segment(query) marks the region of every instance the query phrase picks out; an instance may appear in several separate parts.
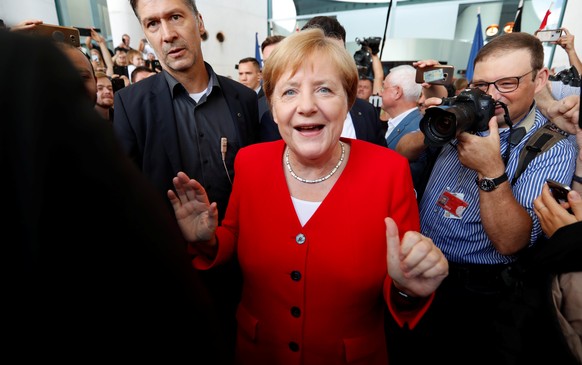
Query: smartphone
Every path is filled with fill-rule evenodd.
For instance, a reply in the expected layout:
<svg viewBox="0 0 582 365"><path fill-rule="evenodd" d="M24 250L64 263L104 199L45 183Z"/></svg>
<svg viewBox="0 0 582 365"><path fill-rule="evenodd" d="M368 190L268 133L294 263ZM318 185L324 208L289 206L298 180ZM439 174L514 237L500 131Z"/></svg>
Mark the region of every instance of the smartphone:
<svg viewBox="0 0 582 365"><path fill-rule="evenodd" d="M113 68L113 73L119 75L124 75L128 77L129 79L129 75L128 66L124 66L114 65Z"/></svg>
<svg viewBox="0 0 582 365"><path fill-rule="evenodd" d="M450 65L439 65L437 66L430 66L422 68L417 68L416 73L416 77L415 81L420 84L425 82L430 84L443 85L448 85L452 83L453 79L454 70L454 66Z"/></svg>
<svg viewBox="0 0 582 365"><path fill-rule="evenodd" d="M73 27L60 26L56 25L44 24L38 24L29 31L32 34L49 37L56 41L60 41L71 44L75 47L80 47L80 34L78 29Z"/></svg>
<svg viewBox="0 0 582 365"><path fill-rule="evenodd" d="M538 30L533 34L542 42L554 42L558 40L562 35L563 31L562 29L552 29L550 30Z"/></svg>
<svg viewBox="0 0 582 365"><path fill-rule="evenodd" d="M112 88L114 93L121 89L125 87L125 83L123 79L115 77L117 78L111 78Z"/></svg>
<svg viewBox="0 0 582 365"><path fill-rule="evenodd" d="M84 36L89 37L91 36L91 28L89 28L75 27L79 30L80 36ZM95 28L95 31L99 33L100 33L100 29L99 28Z"/></svg>
<svg viewBox="0 0 582 365"><path fill-rule="evenodd" d="M550 179L546 179L546 181L550 190L550 191L558 203L567 203L568 201L567 196L571 189L568 185L560 183L554 180Z"/></svg>

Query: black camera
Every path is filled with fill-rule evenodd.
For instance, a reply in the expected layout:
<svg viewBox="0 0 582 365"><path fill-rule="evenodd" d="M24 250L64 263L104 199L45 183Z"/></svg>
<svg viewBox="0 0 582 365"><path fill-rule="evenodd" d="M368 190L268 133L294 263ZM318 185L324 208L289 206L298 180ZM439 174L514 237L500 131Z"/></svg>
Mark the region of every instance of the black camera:
<svg viewBox="0 0 582 365"><path fill-rule="evenodd" d="M478 89L466 89L457 96L443 99L442 106L427 108L424 116L421 120L419 126L425 137L425 144L432 146L443 146L459 134L465 131L470 132L488 131L488 122L495 113L495 107L496 103L491 96Z"/></svg>
<svg viewBox="0 0 582 365"><path fill-rule="evenodd" d="M372 63L372 55L378 55L381 38L379 37L369 37L362 40L358 38L355 39L356 43L362 48L354 53L354 59L358 68L358 72L360 77L369 77L373 78Z"/></svg>
<svg viewBox="0 0 582 365"><path fill-rule="evenodd" d="M550 75L549 78L550 81L560 81L564 83L562 84L568 85L574 87L581 87L581 81L580 76L576 68L573 66L568 69L563 70L555 75Z"/></svg>
<svg viewBox="0 0 582 365"><path fill-rule="evenodd" d="M114 93L121 89L125 87L125 84L124 80L118 77L114 77L116 78L111 78L112 88L112 89Z"/></svg>
<svg viewBox="0 0 582 365"><path fill-rule="evenodd" d="M379 49L381 40L381 37L368 37L361 40L358 38L355 40L358 45L369 48L373 55L377 55L379 53Z"/></svg>

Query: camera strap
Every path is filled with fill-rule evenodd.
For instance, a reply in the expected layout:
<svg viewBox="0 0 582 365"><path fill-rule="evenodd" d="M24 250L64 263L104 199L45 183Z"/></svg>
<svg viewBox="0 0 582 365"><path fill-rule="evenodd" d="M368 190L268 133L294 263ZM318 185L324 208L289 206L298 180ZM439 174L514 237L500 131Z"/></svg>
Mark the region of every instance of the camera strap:
<svg viewBox="0 0 582 365"><path fill-rule="evenodd" d="M509 114L506 105L502 104L505 111L505 118L508 125L510 129L510 133L508 146L506 152L503 156L503 160L506 167L507 165L511 150L517 146L532 127L534 125L536 112L535 101L530 108L530 110L526 117L522 119L519 123L519 127L514 127L509 118Z"/></svg>

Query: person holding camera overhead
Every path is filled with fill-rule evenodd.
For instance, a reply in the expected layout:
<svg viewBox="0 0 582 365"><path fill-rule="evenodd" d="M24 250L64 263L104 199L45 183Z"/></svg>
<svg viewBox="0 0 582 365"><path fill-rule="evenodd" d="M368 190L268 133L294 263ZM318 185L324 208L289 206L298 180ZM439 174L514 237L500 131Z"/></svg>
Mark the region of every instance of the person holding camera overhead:
<svg viewBox="0 0 582 365"><path fill-rule="evenodd" d="M544 65L544 51L541 42L533 35L520 32L505 34L494 39L481 48L475 60L473 78L468 96L486 104L495 103L487 110L494 116L481 121L476 120L464 131L459 129L450 141L443 141L420 203L421 233L431 237L449 260L450 274L437 291L433 305L416 329L413 342L402 348L410 364L430 360L434 353L448 349L447 364L509 364L511 360L504 357L504 316L511 309L497 307L502 298L513 289L510 285L512 264L543 235L540 223L534 211L533 201L541 192L547 177L566 184L571 181L575 166L576 147L565 137L531 161L517 180L513 181L521 151L532 134L546 124L547 120L537 108L534 99L535 94L546 87L549 71ZM396 150L410 159L417 159L427 148L425 132L417 131L402 137ZM441 127L444 119L433 118L429 128ZM476 123L484 124L488 130L476 132ZM441 99L428 99L427 103L438 105ZM419 65L423 67L437 63L430 60ZM457 125L466 123L459 115ZM448 108L461 108L454 103ZM421 353L413 348L427 349ZM470 108L471 102L462 107Z"/></svg>

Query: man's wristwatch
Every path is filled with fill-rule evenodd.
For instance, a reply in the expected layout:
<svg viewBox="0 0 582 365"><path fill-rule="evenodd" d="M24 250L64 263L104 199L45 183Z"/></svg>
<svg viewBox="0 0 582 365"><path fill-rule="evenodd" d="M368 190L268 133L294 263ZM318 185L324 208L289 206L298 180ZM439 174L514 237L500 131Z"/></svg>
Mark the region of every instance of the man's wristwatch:
<svg viewBox="0 0 582 365"><path fill-rule="evenodd" d="M482 190L486 192L489 192L495 190L499 185L508 180L508 177L505 172L504 174L497 178L491 178L485 177L481 179L476 180L478 187Z"/></svg>

